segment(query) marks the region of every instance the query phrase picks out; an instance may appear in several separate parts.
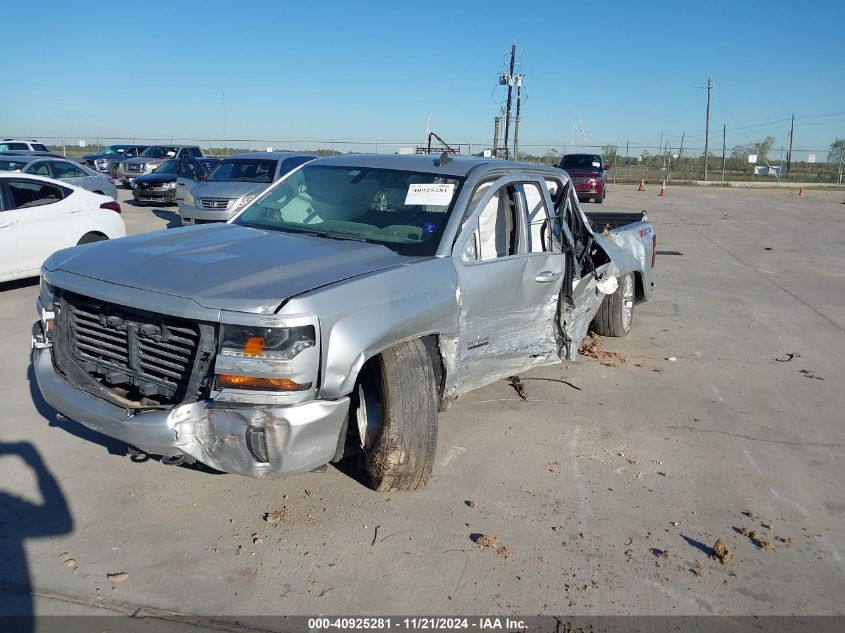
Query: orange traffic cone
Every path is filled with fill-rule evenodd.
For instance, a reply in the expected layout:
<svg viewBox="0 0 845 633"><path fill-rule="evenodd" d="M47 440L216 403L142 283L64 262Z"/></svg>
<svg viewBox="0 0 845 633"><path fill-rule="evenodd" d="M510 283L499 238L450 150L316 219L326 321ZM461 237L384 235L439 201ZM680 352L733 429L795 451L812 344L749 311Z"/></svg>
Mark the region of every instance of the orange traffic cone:
<svg viewBox="0 0 845 633"><path fill-rule="evenodd" d="M641 179L639 185L638 191L643 192L641 191L645 191L645 186L644 179Z"/></svg>
<svg viewBox="0 0 845 633"><path fill-rule="evenodd" d="M805 194L805 190L803 185L802 185L799 190L798 196L804 196Z"/></svg>
<svg viewBox="0 0 845 633"><path fill-rule="evenodd" d="M666 197L667 195L667 189L664 182L664 184L662 184L661 189L659 195L659 197Z"/></svg>

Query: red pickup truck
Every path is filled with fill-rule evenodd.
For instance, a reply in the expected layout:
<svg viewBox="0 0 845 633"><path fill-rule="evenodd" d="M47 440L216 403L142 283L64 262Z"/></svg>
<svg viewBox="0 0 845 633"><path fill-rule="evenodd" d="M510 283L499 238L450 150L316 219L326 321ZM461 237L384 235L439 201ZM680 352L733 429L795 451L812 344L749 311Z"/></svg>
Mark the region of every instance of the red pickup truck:
<svg viewBox="0 0 845 633"><path fill-rule="evenodd" d="M581 202L591 200L601 204L606 196L606 171L609 167L603 162L601 154L566 154L558 167L568 172L574 184L576 193Z"/></svg>

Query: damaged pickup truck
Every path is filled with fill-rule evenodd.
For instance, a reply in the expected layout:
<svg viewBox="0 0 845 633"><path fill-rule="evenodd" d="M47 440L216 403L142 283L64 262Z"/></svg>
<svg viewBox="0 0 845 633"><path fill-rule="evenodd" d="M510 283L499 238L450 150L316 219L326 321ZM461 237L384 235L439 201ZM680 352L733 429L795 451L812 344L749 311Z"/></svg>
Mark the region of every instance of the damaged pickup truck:
<svg viewBox="0 0 845 633"><path fill-rule="evenodd" d="M462 393L532 368L574 358L591 322L597 333L621 337L630 330L635 303L648 299L653 286L654 229L644 214L599 214L592 223L580 208L570 177L563 170L515 162L444 156L349 155L314 160L272 185L228 223L156 232L58 251L44 265L33 340L33 368L44 400L68 418L173 464L192 459L222 471L264 478L309 471L356 452L372 488L385 491L417 489L430 477L436 449L439 412Z"/></svg>

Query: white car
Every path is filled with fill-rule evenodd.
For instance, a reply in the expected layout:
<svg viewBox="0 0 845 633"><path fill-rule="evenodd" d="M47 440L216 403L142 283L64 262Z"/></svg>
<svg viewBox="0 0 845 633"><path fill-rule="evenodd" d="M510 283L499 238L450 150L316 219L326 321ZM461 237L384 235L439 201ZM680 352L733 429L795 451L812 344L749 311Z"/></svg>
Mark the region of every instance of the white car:
<svg viewBox="0 0 845 633"><path fill-rule="evenodd" d="M0 282L39 275L42 262L55 251L72 246L126 236L126 231L119 204L108 196L93 193L79 187L48 178L18 173L0 173Z"/></svg>

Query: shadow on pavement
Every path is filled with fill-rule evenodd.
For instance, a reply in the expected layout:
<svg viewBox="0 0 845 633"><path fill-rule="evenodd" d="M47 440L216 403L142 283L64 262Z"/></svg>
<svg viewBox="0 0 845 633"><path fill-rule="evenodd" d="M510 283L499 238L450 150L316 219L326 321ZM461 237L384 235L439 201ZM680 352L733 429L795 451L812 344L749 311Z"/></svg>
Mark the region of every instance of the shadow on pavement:
<svg viewBox="0 0 845 633"><path fill-rule="evenodd" d="M32 587L27 557L24 544L28 539L62 535L73 531L73 521L68 505L58 483L46 466L36 448L28 442L10 443L0 442L0 459L7 457L17 457L34 471L42 502L34 503L20 497L12 491L4 488L14 482L4 481L0 485L0 576L0 616L4 618L14 617L5 623L13 626L7 630L29 632L34 630Z"/></svg>

